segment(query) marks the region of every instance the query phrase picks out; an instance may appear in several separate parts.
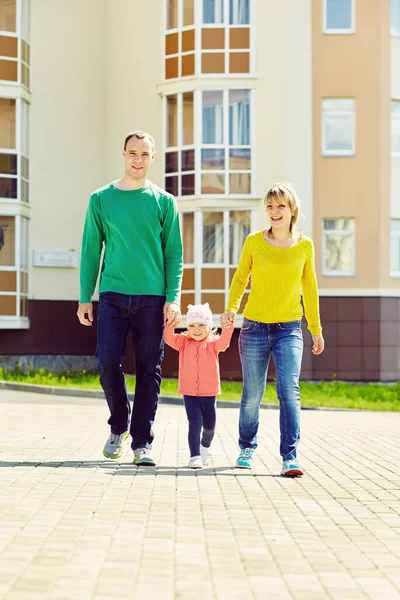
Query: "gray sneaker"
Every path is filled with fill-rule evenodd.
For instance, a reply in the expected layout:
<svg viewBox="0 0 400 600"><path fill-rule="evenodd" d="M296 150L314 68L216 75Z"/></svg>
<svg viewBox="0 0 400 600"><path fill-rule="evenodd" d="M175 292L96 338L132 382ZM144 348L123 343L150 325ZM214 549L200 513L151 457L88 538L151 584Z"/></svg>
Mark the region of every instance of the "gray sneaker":
<svg viewBox="0 0 400 600"><path fill-rule="evenodd" d="M104 447L103 451L103 455L108 458L113 459L117 459L121 457L124 451L125 442L129 436L129 431L126 431L118 435L111 433Z"/></svg>
<svg viewBox="0 0 400 600"><path fill-rule="evenodd" d="M150 448L142 447L143 448L138 448L134 450L134 459L133 461L136 465L153 466L155 465L155 461L153 459L151 455L151 450Z"/></svg>

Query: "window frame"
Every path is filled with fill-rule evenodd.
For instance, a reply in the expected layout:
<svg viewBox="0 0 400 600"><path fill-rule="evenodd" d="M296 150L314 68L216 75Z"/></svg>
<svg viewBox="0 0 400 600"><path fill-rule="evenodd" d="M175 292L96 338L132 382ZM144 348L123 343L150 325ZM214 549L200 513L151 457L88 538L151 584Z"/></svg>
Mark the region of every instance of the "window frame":
<svg viewBox="0 0 400 600"><path fill-rule="evenodd" d="M322 30L323 34L330 35L351 35L356 33L355 14L355 0L349 0L351 3L351 27L349 28L335 29L331 29L327 27L327 13L328 15L327 6L327 2L330 0L323 0L322 21Z"/></svg>
<svg viewBox="0 0 400 600"><path fill-rule="evenodd" d="M321 224L322 230L321 234L322 256L322 262L321 271L323 276L328 277L354 277L356 274L356 228L355 230L356 221L354 217L323 217ZM327 257L326 246L326 240L329 234L342 237L353 237L352 266L351 271L347 271L331 270L326 268L326 261ZM325 221L332 220L338 220L341 219L350 219L354 220L354 230L347 230L325 229Z"/></svg>
<svg viewBox="0 0 400 600"><path fill-rule="evenodd" d="M392 222L395 221L399 221L400 223L400 218L391 218L390 221L390 277L393 278L400 279L400 270L396 271L392 269L393 262L392 257L392 253L391 249L392 243L393 240L397 240L398 245L400 246L400 230L396 231L392 231L391 226Z"/></svg>
<svg viewBox="0 0 400 600"><path fill-rule="evenodd" d="M321 109L321 153L323 157L355 156L356 152L356 102L355 98L337 97L326 97L322 98ZM346 111L327 111L324 107L324 102L334 100L353 100L353 109L351 112L347 110L347 117L350 113L352 117L352 148L349 150L341 149L343 150L329 150L326 146L327 141L326 134L325 117L328 112L332 115L336 112L341 113L339 112L345 113Z"/></svg>

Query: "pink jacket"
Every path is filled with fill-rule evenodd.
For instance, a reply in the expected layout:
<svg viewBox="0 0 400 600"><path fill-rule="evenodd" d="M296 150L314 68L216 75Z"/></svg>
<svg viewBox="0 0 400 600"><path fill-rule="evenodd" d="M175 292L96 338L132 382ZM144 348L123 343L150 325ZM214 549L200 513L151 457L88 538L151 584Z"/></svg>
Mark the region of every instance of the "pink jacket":
<svg viewBox="0 0 400 600"><path fill-rule="evenodd" d="M220 394L220 377L219 370L218 353L224 351L228 348L232 335L234 326L233 325L222 331L221 336L217 339L210 341L198 342L182 334L175 334L171 328L165 327L164 332L164 338L166 343L179 352L179 393L186 395L199 396L215 396Z"/></svg>

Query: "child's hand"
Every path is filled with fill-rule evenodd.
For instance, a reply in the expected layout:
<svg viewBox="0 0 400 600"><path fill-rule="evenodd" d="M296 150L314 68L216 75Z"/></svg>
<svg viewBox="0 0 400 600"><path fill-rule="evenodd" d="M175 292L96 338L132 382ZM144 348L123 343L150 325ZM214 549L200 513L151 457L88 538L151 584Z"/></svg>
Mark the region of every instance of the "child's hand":
<svg viewBox="0 0 400 600"><path fill-rule="evenodd" d="M226 312L220 315L220 319L221 327L223 330L229 327L234 323L235 317L235 313L231 312Z"/></svg>

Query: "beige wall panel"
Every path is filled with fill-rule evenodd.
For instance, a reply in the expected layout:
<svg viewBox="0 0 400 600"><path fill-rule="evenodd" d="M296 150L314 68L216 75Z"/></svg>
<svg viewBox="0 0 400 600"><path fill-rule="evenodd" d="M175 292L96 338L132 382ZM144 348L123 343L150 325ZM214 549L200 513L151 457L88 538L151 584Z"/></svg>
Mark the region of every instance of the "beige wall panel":
<svg viewBox="0 0 400 600"><path fill-rule="evenodd" d="M356 277L346 278L321 276L321 252L316 251L316 263L321 287L376 288L382 285L389 286L389 278L383 275L387 270L389 251L387 231L389 215L389 189L390 121L389 115L390 71L389 3L382 0L364 0L356 3L356 35L322 35L322 3L318 0L312 0L313 112L313 138L314 238L318 251L321 247L321 222L323 217L348 216L356 218ZM356 97L356 155L352 157L324 158L321 154L321 100L325 97Z"/></svg>
<svg viewBox="0 0 400 600"><path fill-rule="evenodd" d="M104 40L105 0L57 0L36 0L32 4L32 40L35 40L32 67L32 92L34 100L31 109L31 167L32 179L31 192L32 216L30 228L30 250L61 250L80 249L82 227L88 199L91 192L107 182L104 166L104 148L106 141L104 133L105 107L104 79L106 70L104 63L105 53ZM35 299L77 299L79 294L78 269L32 268L31 293Z"/></svg>
<svg viewBox="0 0 400 600"><path fill-rule="evenodd" d="M400 100L400 38L392 37L390 42L391 46L391 98Z"/></svg>

